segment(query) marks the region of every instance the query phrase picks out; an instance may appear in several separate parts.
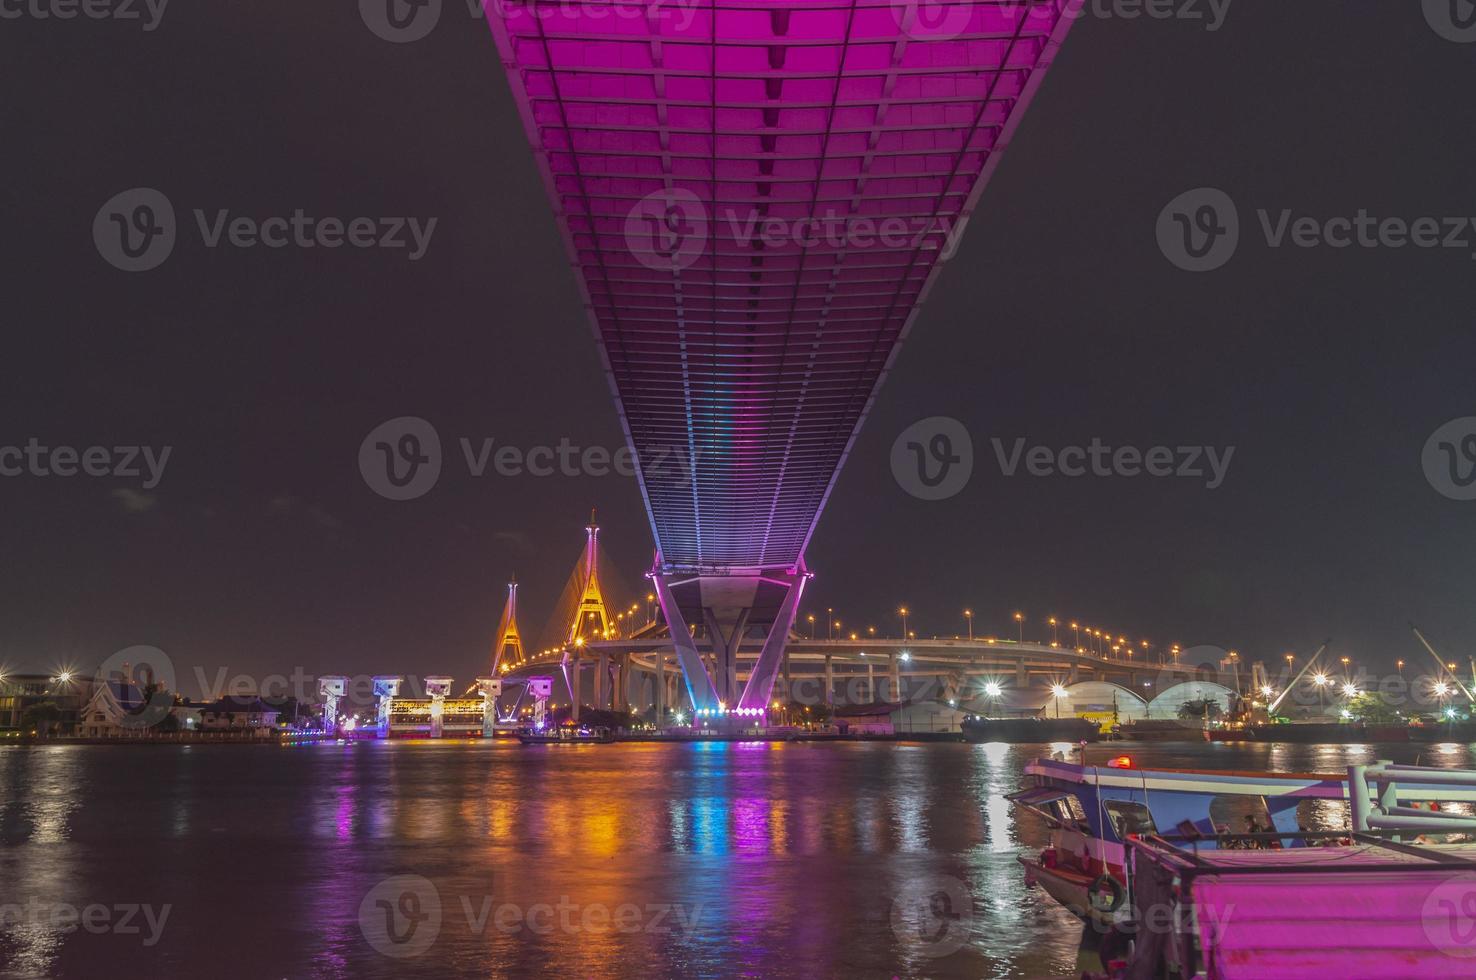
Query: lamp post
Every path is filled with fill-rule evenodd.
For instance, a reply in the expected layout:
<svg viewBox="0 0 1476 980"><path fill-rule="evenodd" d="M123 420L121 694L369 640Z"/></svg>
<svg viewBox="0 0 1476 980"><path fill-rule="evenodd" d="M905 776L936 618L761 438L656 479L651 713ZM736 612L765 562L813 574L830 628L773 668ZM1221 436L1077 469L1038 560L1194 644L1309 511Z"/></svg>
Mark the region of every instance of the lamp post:
<svg viewBox="0 0 1476 980"><path fill-rule="evenodd" d="M1057 628L1058 624L1056 617L1052 616L1046 621L1051 628L1052 634L1052 644L1056 645L1058 642Z"/></svg>
<svg viewBox="0 0 1476 980"><path fill-rule="evenodd" d="M970 609L964 609L964 615L967 625L968 638L971 643L974 638L972 620L973 615Z"/></svg>
<svg viewBox="0 0 1476 980"><path fill-rule="evenodd" d="M1017 623L1018 631L1018 638L1020 643L1023 643L1023 627L1024 617L1021 612L1018 611L1013 614L1013 620Z"/></svg>
<svg viewBox="0 0 1476 980"><path fill-rule="evenodd" d="M815 638L815 616L812 614L808 614L807 618L810 628L810 638L813 642Z"/></svg>
<svg viewBox="0 0 1476 980"><path fill-rule="evenodd" d="M907 606L904 605L899 608L899 614L902 620L903 632L903 637L905 640L908 636L908 619L909 611Z"/></svg>
<svg viewBox="0 0 1476 980"><path fill-rule="evenodd" d="M833 639L833 607L827 607L827 639Z"/></svg>
<svg viewBox="0 0 1476 980"><path fill-rule="evenodd" d="M1079 638L1080 632L1079 624L1073 620L1069 625L1073 631L1074 637L1073 647L1080 649L1080 642Z"/></svg>

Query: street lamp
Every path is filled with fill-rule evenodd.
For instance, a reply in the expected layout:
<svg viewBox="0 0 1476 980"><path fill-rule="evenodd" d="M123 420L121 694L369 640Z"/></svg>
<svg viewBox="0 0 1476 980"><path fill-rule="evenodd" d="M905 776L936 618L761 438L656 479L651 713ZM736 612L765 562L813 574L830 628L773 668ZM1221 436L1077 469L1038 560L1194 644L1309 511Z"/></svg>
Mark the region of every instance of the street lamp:
<svg viewBox="0 0 1476 980"><path fill-rule="evenodd" d="M833 639L833 607L827 607L827 621L828 625L827 630L827 639Z"/></svg>
<svg viewBox="0 0 1476 980"><path fill-rule="evenodd" d="M811 629L810 638L813 642L815 638L815 616L812 614L808 614L807 619Z"/></svg>
<svg viewBox="0 0 1476 980"><path fill-rule="evenodd" d="M903 639L907 638L908 634L908 619L909 611L907 607L904 605L899 608L899 613L902 620L903 630Z"/></svg>
<svg viewBox="0 0 1476 980"><path fill-rule="evenodd" d="M1052 641L1054 645L1058 641L1057 630L1058 620L1053 616L1048 618L1047 622L1052 631Z"/></svg>
<svg viewBox="0 0 1476 980"><path fill-rule="evenodd" d="M968 638L971 643L973 640L973 630L972 619L973 615L971 609L964 609L964 615L967 624Z"/></svg>
<svg viewBox="0 0 1476 980"><path fill-rule="evenodd" d="M1017 611L1013 615L1013 620L1017 623L1019 642L1023 643L1023 627L1024 617L1022 613Z"/></svg>
<svg viewBox="0 0 1476 980"><path fill-rule="evenodd" d="M1078 622L1072 621L1069 625L1073 631L1074 637L1074 641L1073 645L1078 648L1080 647L1079 634L1080 636L1080 628Z"/></svg>
<svg viewBox="0 0 1476 980"><path fill-rule="evenodd" d="M1057 683L1052 685L1051 691L1052 695L1055 700L1056 714L1056 718L1060 719L1060 702L1062 698L1066 697L1067 691L1063 685Z"/></svg>

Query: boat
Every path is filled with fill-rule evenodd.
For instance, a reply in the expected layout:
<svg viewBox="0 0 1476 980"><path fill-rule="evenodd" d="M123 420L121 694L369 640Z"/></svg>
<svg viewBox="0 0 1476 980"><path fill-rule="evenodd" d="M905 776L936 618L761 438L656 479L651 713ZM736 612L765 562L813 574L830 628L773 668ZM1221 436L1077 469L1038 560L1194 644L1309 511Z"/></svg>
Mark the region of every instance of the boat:
<svg viewBox="0 0 1476 980"><path fill-rule="evenodd" d="M1102 737L1098 725L1090 720L1075 717L1055 719L1034 717L999 719L971 716L961 721L960 728L966 741L975 742L1043 743L1052 742L1096 742Z"/></svg>
<svg viewBox="0 0 1476 980"><path fill-rule="evenodd" d="M1470 978L1476 945L1470 900L1476 891L1476 843L1403 843L1392 830L1363 830L1327 846L1326 833L1271 834L1278 846L1255 850L1216 848L1149 835L1128 840L1129 898L1104 945L1106 972L1084 974L1092 980L1125 980L1142 977L1208 977L1237 980L1323 976L1399 980L1407 978Z"/></svg>
<svg viewBox="0 0 1476 980"><path fill-rule="evenodd" d="M1006 799L1043 820L1051 832L1048 845L1037 853L1020 855L1027 885L1038 886L1079 917L1108 923L1126 895L1125 850L1130 838L1170 833L1194 842L1201 850L1242 849L1259 833L1294 835L1300 832L1298 808L1304 800L1335 801L1341 805L1350 799L1347 775L1140 768L1124 754L1096 766L1041 758L1025 766L1027 785ZM1429 783L1412 779L1400 784L1399 800L1476 803L1476 786L1455 786L1429 775ZM1291 840L1287 847L1305 846L1305 840Z"/></svg>
<svg viewBox="0 0 1476 980"><path fill-rule="evenodd" d="M613 732L606 727L574 726L558 726L553 728L543 729L532 728L520 730L517 736L520 742L525 745L570 744L593 744L610 743L616 741Z"/></svg>

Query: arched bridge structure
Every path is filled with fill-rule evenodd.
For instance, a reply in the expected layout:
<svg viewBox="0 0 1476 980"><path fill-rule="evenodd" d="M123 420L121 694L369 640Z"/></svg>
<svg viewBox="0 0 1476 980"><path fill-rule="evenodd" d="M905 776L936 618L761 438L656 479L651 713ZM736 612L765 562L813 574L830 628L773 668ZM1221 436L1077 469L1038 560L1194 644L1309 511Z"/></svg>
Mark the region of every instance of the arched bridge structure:
<svg viewBox="0 0 1476 980"><path fill-rule="evenodd" d="M756 709L768 703L806 579L805 552L850 447L897 352L1075 17L1082 0L925 2L909 0L511 0L486 10L632 448L657 550L651 576L692 704ZM716 650L706 657L691 636L698 629L714 637ZM739 683L743 641L753 636L745 681Z"/></svg>
<svg viewBox="0 0 1476 980"><path fill-rule="evenodd" d="M1140 659L1104 657L1043 644L980 640L820 639L789 637L778 686L785 700L840 705L912 700L952 700L958 704L1025 713L1059 701L1059 710L1069 714L1080 707L1111 699L1102 692L1116 690L1124 694L1119 703L1124 718L1150 716L1148 705L1171 693L1189 691L1223 701L1234 683L1216 663L1145 663ZM659 625L642 636L588 643L582 652L588 678L578 670L568 676L572 703L616 709L655 707L658 720L671 710L702 709L677 687L679 663L671 637ZM551 673L560 666L563 652L555 650L539 653L512 671L512 677ZM735 673L745 683L759 663L761 630L754 629L750 647L737 647ZM705 669L713 670L725 640L699 634L694 640Z"/></svg>

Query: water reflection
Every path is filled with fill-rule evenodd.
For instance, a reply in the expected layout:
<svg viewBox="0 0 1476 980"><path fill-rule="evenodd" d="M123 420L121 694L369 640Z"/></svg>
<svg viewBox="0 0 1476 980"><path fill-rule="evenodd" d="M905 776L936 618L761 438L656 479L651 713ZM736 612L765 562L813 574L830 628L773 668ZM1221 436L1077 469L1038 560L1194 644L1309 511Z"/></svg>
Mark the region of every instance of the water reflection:
<svg viewBox="0 0 1476 980"><path fill-rule="evenodd" d="M21 975L86 978L134 973L179 976L220 957L220 935L253 935L253 975L331 978L464 975L620 977L634 975L1037 977L1076 975L1077 924L1042 893L1024 888L1016 855L1045 841L1045 827L1006 802L1030 758L1072 752L1072 745L705 744L525 747L502 743L396 742L303 747L6 747L0 757L0 903L33 893L44 903L155 902L175 907L159 946L26 924L0 930L0 962ZM1136 745L1136 761L1171 767L1330 772L1377 759L1455 767L1472 765L1471 746L1202 745ZM360 904L385 878L408 873L431 881L443 914L437 938L421 957L402 963L371 948L360 926ZM915 925L932 907L915 904L919 887L941 895L956 884L966 894L956 949L922 943ZM569 908L569 920L546 933L497 927L497 909ZM1310 826L1342 829L1345 809L1334 802L1305 814ZM641 917L633 929L614 927L621 908ZM1110 747L1091 747L1089 762L1118 753Z"/></svg>

